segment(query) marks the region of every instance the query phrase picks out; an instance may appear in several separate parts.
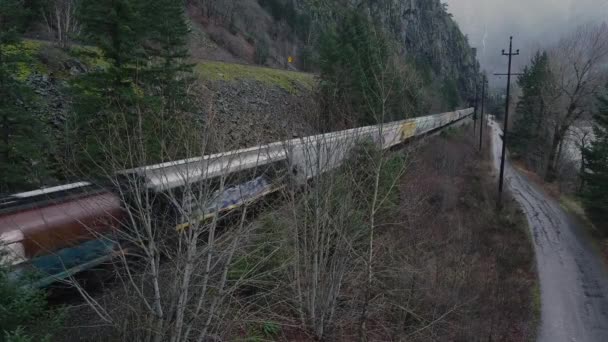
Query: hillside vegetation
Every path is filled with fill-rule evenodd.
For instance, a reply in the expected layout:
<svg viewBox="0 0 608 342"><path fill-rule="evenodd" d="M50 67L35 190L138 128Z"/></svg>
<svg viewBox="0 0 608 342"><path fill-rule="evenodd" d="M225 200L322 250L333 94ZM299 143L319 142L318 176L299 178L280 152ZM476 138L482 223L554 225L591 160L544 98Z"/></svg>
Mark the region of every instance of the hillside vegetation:
<svg viewBox="0 0 608 342"><path fill-rule="evenodd" d="M280 139L388 121L453 109L467 104L479 69L474 51L440 1L406 1L386 0L371 2L261 0L189 0L185 7L162 0L150 2L135 0L92 3L69 0L23 2L12 0L6 4L17 3L18 14L2 24L15 35L3 41L0 48L9 59L4 59L6 75L28 90L27 111L17 118L3 121L3 130L19 126L24 128L12 137L5 134L3 140L5 165L22 165L24 169L6 169L5 191L15 191L77 179L95 177L96 160L109 151L103 144L116 141L109 133L122 135L114 124L106 128L109 115L127 125L132 117L125 112L133 110L168 110L181 115L162 115L163 120L184 120L203 128L212 125L223 141L208 141L207 151L248 146ZM145 138L150 150L142 164L190 156L198 151L167 150L168 144ZM138 134L150 135L145 130L174 124L150 122ZM24 103L15 94L14 103ZM41 134L33 136L28 127ZM116 16L105 15L114 9ZM134 166L122 161L122 167ZM117 109L123 118L116 117Z"/></svg>

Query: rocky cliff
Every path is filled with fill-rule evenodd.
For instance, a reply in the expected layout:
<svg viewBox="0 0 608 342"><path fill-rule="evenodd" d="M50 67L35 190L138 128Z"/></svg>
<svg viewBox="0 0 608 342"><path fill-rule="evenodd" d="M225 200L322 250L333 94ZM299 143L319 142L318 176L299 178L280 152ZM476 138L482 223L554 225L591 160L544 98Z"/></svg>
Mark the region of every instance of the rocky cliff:
<svg viewBox="0 0 608 342"><path fill-rule="evenodd" d="M328 1L302 0L190 0L188 9L193 28L190 47L196 57L253 63L278 67L314 70L314 62L309 62L315 53L315 40L323 29L329 25L345 10L352 10L367 14L371 20L393 38L396 47L402 56L416 67L429 83L435 83L435 88L450 92L455 87L461 101L466 100L474 91L473 79L480 69L474 51L441 0L332 0ZM287 63L290 56L294 58L293 63Z"/></svg>

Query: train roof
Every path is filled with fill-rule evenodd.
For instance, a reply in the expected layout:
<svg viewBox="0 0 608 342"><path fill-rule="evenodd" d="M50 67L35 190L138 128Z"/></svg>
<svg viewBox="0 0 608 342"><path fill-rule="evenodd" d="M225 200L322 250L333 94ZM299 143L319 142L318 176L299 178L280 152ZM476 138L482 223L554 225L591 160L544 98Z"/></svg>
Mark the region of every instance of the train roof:
<svg viewBox="0 0 608 342"><path fill-rule="evenodd" d="M120 175L128 177L134 175L142 179L147 188L157 191L163 191L182 186L187 183L192 183L207 179L211 179L226 174L259 167L287 159L287 153L282 142L267 145L193 158L125 170L119 172Z"/></svg>
<svg viewBox="0 0 608 342"><path fill-rule="evenodd" d="M83 181L57 186L37 189L30 191L12 194L4 197L0 197L0 214L17 210L32 206L41 206L46 204L44 203L55 203L66 198L72 198L76 195L80 196L84 194L95 193L99 192L99 188L95 187L92 183Z"/></svg>

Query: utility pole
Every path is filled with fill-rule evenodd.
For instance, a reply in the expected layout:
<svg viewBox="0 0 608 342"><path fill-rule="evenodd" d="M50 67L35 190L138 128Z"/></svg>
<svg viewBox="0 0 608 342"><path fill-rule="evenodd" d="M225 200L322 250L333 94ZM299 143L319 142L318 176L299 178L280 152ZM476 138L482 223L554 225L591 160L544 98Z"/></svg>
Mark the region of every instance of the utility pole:
<svg viewBox="0 0 608 342"><path fill-rule="evenodd" d="M474 114L473 118L474 122L474 128L473 133L474 131L474 137L476 137L476 131L477 119L478 101L479 101L478 96L478 91L479 85L477 80L475 80L475 90L474 109Z"/></svg>
<svg viewBox="0 0 608 342"><path fill-rule="evenodd" d="M511 75L516 75L511 73L512 57L519 55L519 49L514 53L512 49L512 42L513 38L511 35L509 46L509 51L507 54L503 48L502 52L502 56L508 56L508 70L507 74L496 74L494 75L501 76L507 75L506 99L504 119L502 140L503 140L500 170L499 187L498 202L500 206L502 197L504 182L504 168L505 164L506 150L508 135L508 120L509 116L510 94L510 89Z"/></svg>
<svg viewBox="0 0 608 342"><path fill-rule="evenodd" d="M482 148L483 133L484 119L484 110L485 100L486 80L485 76L486 75L482 76L482 90L481 105L480 126L479 151L480 150L481 152Z"/></svg>

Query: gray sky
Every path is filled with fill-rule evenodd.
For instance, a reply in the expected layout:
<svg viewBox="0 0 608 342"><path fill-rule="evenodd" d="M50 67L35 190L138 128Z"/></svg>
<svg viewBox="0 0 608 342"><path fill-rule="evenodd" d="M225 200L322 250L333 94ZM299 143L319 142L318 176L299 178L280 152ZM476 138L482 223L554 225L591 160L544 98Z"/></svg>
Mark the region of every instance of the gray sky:
<svg viewBox="0 0 608 342"><path fill-rule="evenodd" d="M488 73L505 72L507 68L507 57L501 56L501 49L508 49L509 36L514 35L514 49L521 49L521 56L514 57L514 67L516 71L528 62L532 53L540 47L546 47L555 42L564 32L584 23L604 20L608 20L608 0L442 0L448 4L448 9L454 16L462 31L467 34L472 45L479 48L478 57L482 66ZM496 77L490 77L491 83L496 84Z"/></svg>

